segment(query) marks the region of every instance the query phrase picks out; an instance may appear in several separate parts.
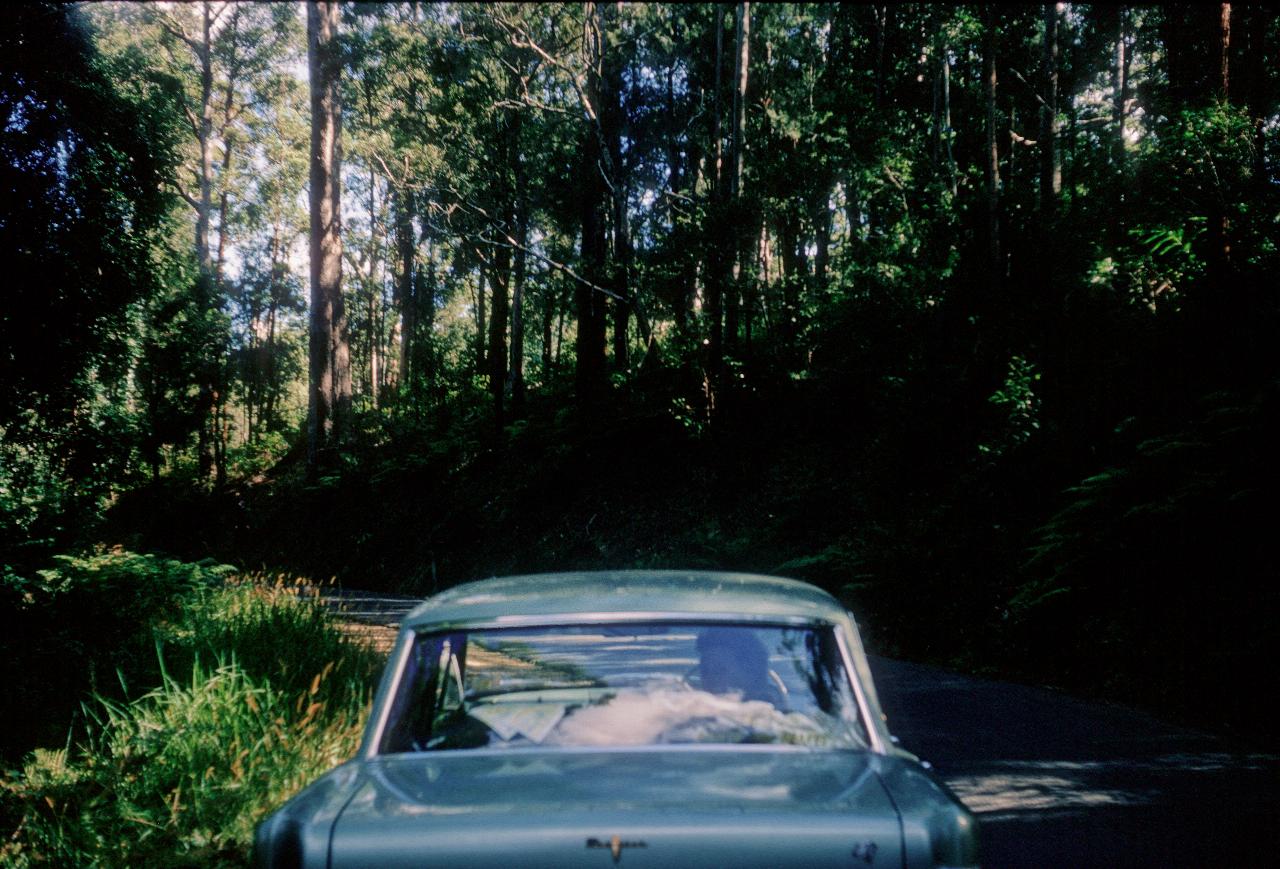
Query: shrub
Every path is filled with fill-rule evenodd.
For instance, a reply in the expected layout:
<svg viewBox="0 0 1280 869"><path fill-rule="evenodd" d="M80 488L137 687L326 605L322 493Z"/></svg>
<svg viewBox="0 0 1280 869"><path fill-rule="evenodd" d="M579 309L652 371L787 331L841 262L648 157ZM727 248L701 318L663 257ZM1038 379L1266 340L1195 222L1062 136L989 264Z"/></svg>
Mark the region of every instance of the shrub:
<svg viewBox="0 0 1280 869"><path fill-rule="evenodd" d="M176 601L218 584L234 569L227 566L185 563L150 555L113 551L89 556L53 556L53 566L25 575L6 570L0 578L0 675L11 699L6 713L7 725L0 750L9 755L29 749L34 744L65 741L68 726L84 694L94 690L121 696L118 675L130 684L155 685L157 681L151 626L178 611Z"/></svg>
<svg viewBox="0 0 1280 869"><path fill-rule="evenodd" d="M85 709L91 721L87 738L74 748L34 751L21 770L0 780L0 819L10 831L0 846L0 863L17 866L92 865L244 866L255 822L307 782L355 753L380 656L344 637L318 602L289 588L236 581L221 589L193 589L178 599L179 615L158 629L162 641L160 686L127 703L98 695Z"/></svg>
<svg viewBox="0 0 1280 869"><path fill-rule="evenodd" d="M333 677L321 681L321 699L327 703L345 704L353 698L342 692L354 690L363 698L364 688L381 670L381 657L355 644L335 626L331 613L317 602L314 586L286 582L282 576L269 583L262 576L230 579L223 588L197 590L186 599L182 618L159 629L158 637L165 647L165 660L171 672L184 672L197 660L210 661L231 654L249 676L269 679L275 689L292 694L312 689L315 676L322 672Z"/></svg>

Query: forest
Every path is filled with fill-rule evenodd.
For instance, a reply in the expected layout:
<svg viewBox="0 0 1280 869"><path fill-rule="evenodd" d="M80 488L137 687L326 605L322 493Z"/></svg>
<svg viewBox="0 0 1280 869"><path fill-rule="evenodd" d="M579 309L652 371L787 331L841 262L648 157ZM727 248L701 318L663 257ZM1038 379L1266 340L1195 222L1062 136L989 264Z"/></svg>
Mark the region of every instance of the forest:
<svg viewBox="0 0 1280 869"><path fill-rule="evenodd" d="M1254 702L1277 657L1277 589L1264 510L1280 440L1278 285L1277 18L1262 4L204 3L24 3L7 9L0 42L0 244L0 671L23 699L1 729L0 829L15 829L0 857L39 866L41 849L141 859L124 809L108 824L102 794L111 792L166 831L148 847L172 854L178 835L194 866L243 859L247 813L181 826L182 761L145 796L120 759L147 753L143 718L199 687L280 698L299 690L355 716L371 666L355 648L299 662L275 661L262 645L284 628L343 643L290 589L323 584L423 595L482 576L570 569L653 567L748 570L803 578L830 590L855 612L873 652L1145 706L1167 717L1250 740L1274 729ZM297 762L310 770L339 760L352 726L282 701L278 727L321 728L333 738ZM328 660L351 678L327 694L310 677ZM306 779L277 773L255 809ZM70 834L64 799L99 820ZM217 649L264 657L257 672Z"/></svg>

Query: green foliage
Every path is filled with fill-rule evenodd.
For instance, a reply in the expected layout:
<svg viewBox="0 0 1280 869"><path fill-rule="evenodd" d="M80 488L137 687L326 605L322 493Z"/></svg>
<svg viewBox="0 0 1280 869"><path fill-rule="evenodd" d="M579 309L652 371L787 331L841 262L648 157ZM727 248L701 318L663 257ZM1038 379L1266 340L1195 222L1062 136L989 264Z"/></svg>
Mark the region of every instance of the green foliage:
<svg viewBox="0 0 1280 869"><path fill-rule="evenodd" d="M75 865L132 866L144 863L191 866L245 866L254 823L307 782L355 753L380 657L341 634L323 607L290 584L265 585L260 579L221 585L198 583L170 598L168 618L151 617L163 641L157 687L127 701L99 696L87 705L87 736L66 749L34 751L19 770L0 778L0 817L12 832L0 850L7 866ZM156 571L141 556L120 555L112 566L116 570ZM188 567L190 575L208 577L208 572Z"/></svg>
<svg viewBox="0 0 1280 869"><path fill-rule="evenodd" d="M134 89L120 81L138 69L101 57L80 8L37 2L17 11L0 38L0 109L6 122L0 135L0 186L7 192L0 203L0 254L7 265L9 286L0 323L0 524L0 560L28 565L92 533L102 501L116 487L133 482L140 438L140 417L130 402L134 363L139 354L137 312L159 285L155 256L169 202L160 188L172 171L172 120L163 90Z"/></svg>
<svg viewBox="0 0 1280 869"><path fill-rule="evenodd" d="M1062 8L1058 54L1058 127L1050 154L1039 125L1045 9L908 4L753 4L750 42L736 44L733 8L711 4L356 4L343 7L343 281L355 396L343 453L317 480L301 481L301 433L306 431L306 85L298 10L282 5L229 3L211 32L211 236L217 273L201 277L193 249L201 5L33 5L16 15L0 46L0 172L15 195L0 205L15 302L0 312L0 560L15 613L51 554L100 539L137 541L195 559L207 554L418 592L499 571L641 564L794 571L848 594L881 647L940 660L1026 661L1059 682L1047 637L1067 642L1078 623L1106 655L1081 655L1073 680L1095 683L1150 638L1141 601L1187 598L1134 589L1144 561L1204 562L1210 547L1185 544L1214 503L1254 503L1220 481L1236 436L1202 420L1201 396L1225 394L1239 407L1276 374L1275 22L1253 7L1235 5L1229 93L1215 63L1220 15L1196 18L1189 6ZM512 354L517 247L527 247L522 282L525 395L499 387ZM604 303L617 343L578 327L582 275L621 297ZM725 173L735 149L735 57L748 53L738 192ZM210 642L171 635L170 660L213 662ZM579 363L603 356L599 396L576 394ZM230 475L207 493L196 433ZM1152 703L1176 695L1177 674L1148 672ZM1198 602L1227 620L1242 618L1229 599ZM1061 192L1041 188L1047 157L1060 168ZM126 657L153 671L146 633ZM624 348L578 357L578 337ZM985 55L994 51L998 85L988 99ZM993 131L999 184L987 187ZM1244 576L1242 545L1223 555Z"/></svg>
<svg viewBox="0 0 1280 869"><path fill-rule="evenodd" d="M314 599L315 586L285 583L281 576L270 586L259 576L200 591L184 599L182 619L165 626L157 635L165 650L166 665L171 671L185 672L185 659L211 661L232 653L249 676L270 680L274 687L292 696L306 689L317 700L338 706L364 700L364 686L381 665L376 655L359 655L348 638L335 629L332 615ZM335 677L320 690L309 690L317 672Z"/></svg>
<svg viewBox="0 0 1280 869"><path fill-rule="evenodd" d="M1098 471L1067 490L1062 508L1038 530L1024 581L1007 605L1027 651L1056 648L1064 681L1103 678L1106 689L1188 713L1207 703L1224 722L1247 723L1252 700L1237 689L1265 678L1277 651L1272 623L1280 606L1270 575L1266 483L1277 474L1274 444L1280 433L1280 386L1273 381L1253 393L1225 392L1205 396L1189 426L1141 439L1123 461ZM1124 667L1107 665L1127 657Z"/></svg>
<svg viewBox="0 0 1280 869"><path fill-rule="evenodd" d="M189 564L148 555L117 551L83 557L55 555L52 567L23 573L7 568L0 584L2 629L0 636L0 672L14 699L1 747L6 754L37 741L62 740L83 694L89 690L118 691L117 671L124 674L127 684L145 683L156 667L150 625L169 612L176 599L221 581L231 568L209 564Z"/></svg>
<svg viewBox="0 0 1280 869"><path fill-rule="evenodd" d="M0 552L5 553L2 560L15 567L28 566L39 562L81 517L95 515L94 504L87 502L82 490L58 474L54 457L37 438L42 433L39 427L19 424L0 427Z"/></svg>
<svg viewBox="0 0 1280 869"><path fill-rule="evenodd" d="M268 430L260 434L253 440L232 448L228 452L228 472L235 478L252 480L273 467L286 455L291 447L290 441L285 434Z"/></svg>
<svg viewBox="0 0 1280 869"><path fill-rule="evenodd" d="M1036 384L1041 378L1041 374L1033 363L1019 355L1014 355L1010 360L1005 378L1000 388L987 399L1001 414L1000 429L993 442L979 444L978 451L986 455L998 456L1027 442L1040 426L1040 401L1036 391Z"/></svg>
<svg viewBox="0 0 1280 869"><path fill-rule="evenodd" d="M97 53L78 9L54 4L29 4L16 12L0 40L0 102L6 122L0 135L0 174L6 194L0 207L1 242L10 284L0 328L0 381L7 385L0 400L0 424L7 424L24 410L33 410L59 429L89 399L98 380L109 389L128 373L118 356L128 354L127 306L152 288L149 256L154 230L167 202L158 188L170 169L166 130L113 81Z"/></svg>

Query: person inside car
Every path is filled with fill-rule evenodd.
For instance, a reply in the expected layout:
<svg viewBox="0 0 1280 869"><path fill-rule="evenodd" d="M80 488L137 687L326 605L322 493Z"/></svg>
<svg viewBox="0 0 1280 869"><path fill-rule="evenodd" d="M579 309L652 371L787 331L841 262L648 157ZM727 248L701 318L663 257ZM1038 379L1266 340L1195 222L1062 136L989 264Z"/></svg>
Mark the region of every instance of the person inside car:
<svg viewBox="0 0 1280 869"><path fill-rule="evenodd" d="M785 698L777 683L780 679L770 671L767 650L752 630L745 628L716 627L699 634L696 644L700 659L698 667L699 686L703 690L716 694L740 693L742 699L768 702L780 709L785 708Z"/></svg>

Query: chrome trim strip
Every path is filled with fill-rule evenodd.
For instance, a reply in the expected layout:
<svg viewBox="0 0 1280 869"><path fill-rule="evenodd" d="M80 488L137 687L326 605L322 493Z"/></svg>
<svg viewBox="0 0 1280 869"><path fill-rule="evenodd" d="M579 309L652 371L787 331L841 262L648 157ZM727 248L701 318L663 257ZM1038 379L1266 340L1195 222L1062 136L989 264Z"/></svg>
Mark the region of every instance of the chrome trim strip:
<svg viewBox="0 0 1280 869"><path fill-rule="evenodd" d="M612 754L673 752L753 754L783 753L788 754L823 754L838 753L861 754L875 753L868 748L806 746L773 743L765 744L742 744L708 743L701 744L576 745L532 746L517 748L486 747L400 752L378 755L372 759L380 763L454 757L492 757L511 758L537 754Z"/></svg>
<svg viewBox="0 0 1280 869"><path fill-rule="evenodd" d="M606 611L582 613L501 616L489 618L448 621L416 620L412 622L405 621L401 625L419 633L440 633L458 630L496 629L518 627L550 627L601 624L668 622L685 623L723 622L789 626L817 625L837 627L837 622L815 615L747 614L736 612L695 612L683 611Z"/></svg>
<svg viewBox="0 0 1280 869"><path fill-rule="evenodd" d="M844 665L851 681L860 712L872 751L885 756L890 753L886 746L879 727L873 720L865 693L848 647L843 625L835 625L833 628Z"/></svg>
<svg viewBox="0 0 1280 869"><path fill-rule="evenodd" d="M367 760L380 756L378 749L382 741L391 707L398 692L407 661L415 645L416 632L401 630L398 639L400 646L396 653L392 678L384 695L377 698L378 704L373 712L377 717L361 753L362 757Z"/></svg>

